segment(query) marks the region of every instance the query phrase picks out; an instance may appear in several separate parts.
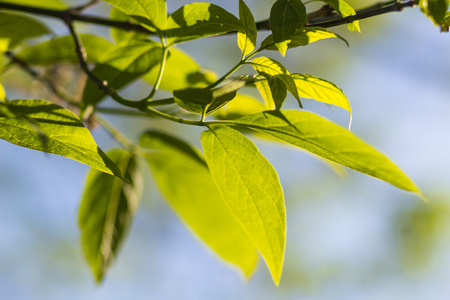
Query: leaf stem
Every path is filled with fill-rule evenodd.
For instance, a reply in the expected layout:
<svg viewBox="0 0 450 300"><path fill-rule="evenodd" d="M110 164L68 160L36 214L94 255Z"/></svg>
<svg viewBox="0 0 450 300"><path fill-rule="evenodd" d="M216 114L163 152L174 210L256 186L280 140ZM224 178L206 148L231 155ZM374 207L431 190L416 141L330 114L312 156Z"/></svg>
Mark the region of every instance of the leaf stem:
<svg viewBox="0 0 450 300"><path fill-rule="evenodd" d="M127 149L131 150L135 147L134 143L129 140L123 133L116 128L108 121L104 118L96 114L94 118L110 135Z"/></svg>
<svg viewBox="0 0 450 300"><path fill-rule="evenodd" d="M147 104L151 101L159 87L161 83L165 67L169 52L169 47L165 41L163 37L161 37L161 42L163 46L162 60L161 61L160 68L157 77L157 79L149 95L141 101L146 104Z"/></svg>

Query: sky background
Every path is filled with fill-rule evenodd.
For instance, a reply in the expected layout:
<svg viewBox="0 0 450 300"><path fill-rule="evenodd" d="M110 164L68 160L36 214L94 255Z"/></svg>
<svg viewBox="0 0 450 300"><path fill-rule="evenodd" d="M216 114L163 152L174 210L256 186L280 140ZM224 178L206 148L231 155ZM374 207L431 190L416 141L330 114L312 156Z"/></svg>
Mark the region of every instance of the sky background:
<svg viewBox="0 0 450 300"><path fill-rule="evenodd" d="M296 149L256 140L261 151L277 169L285 192L287 211L287 245L285 266L280 286L276 288L262 260L253 278L247 283L232 269L225 265L186 230L160 197L146 174L146 190L127 241L102 285L97 286L82 255L77 224L77 213L88 168L72 160L21 148L0 140L0 299L120 299L127 298L150 299L283 299L332 300L409 299L449 299L450 251L450 159L449 154L450 130L450 35L440 31L416 8L361 21L362 34L347 31L343 25L335 30L351 42L349 49L339 40L326 40L289 51L285 59L274 52L271 56L283 62L291 71L310 74L330 80L344 90L353 107L352 131L387 155L410 176L430 199L430 204L426 204L416 196L399 190L385 183L351 171L343 178L317 159ZM224 37L183 44L182 48L202 64L222 75L240 57L235 37ZM305 109L315 112L346 126L349 117L345 110L305 100ZM132 138L137 138L142 131L161 124L145 121L133 122L129 119L109 118ZM164 128L199 145L198 138L201 130L171 124ZM272 1L246 1L258 20L266 19ZM92 134L103 150L115 146L114 141L101 129ZM148 86L137 84L125 90L124 95L136 98L148 92ZM238 1L211 1L236 14ZM169 10L172 11L187 1L168 1ZM289 98L285 107L296 108L296 100ZM363 7L368 1L354 1L355 7ZM94 28L81 25L79 30L85 32ZM95 27L96 33L109 34L106 30ZM20 97L20 91L14 91L10 98ZM106 4L91 13L107 9Z"/></svg>

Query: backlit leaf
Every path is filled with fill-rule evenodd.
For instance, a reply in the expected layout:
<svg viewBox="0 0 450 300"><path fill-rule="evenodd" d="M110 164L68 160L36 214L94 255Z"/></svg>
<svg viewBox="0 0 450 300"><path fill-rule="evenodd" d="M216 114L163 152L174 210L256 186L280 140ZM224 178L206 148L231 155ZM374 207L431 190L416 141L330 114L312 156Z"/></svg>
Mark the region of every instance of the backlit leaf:
<svg viewBox="0 0 450 300"><path fill-rule="evenodd" d="M346 2L342 0L320 0L328 4L335 10L343 17L346 17L351 16L356 14L355 10ZM348 29L352 31L356 31L360 32L359 21L355 21L347 24Z"/></svg>
<svg viewBox="0 0 450 300"><path fill-rule="evenodd" d="M203 69L188 55L182 51L174 47L170 47L170 54L166 62L165 68L160 86L160 89L170 91L184 89L189 87L198 88L206 87L215 81L217 77L215 73L211 71ZM153 85L156 81L159 69L159 68L155 68L142 78Z"/></svg>
<svg viewBox="0 0 450 300"><path fill-rule="evenodd" d="M40 8L50 9L63 10L68 8L67 4L60 0L47 0L43 1L29 0L2 0L1 2L27 6L35 7Z"/></svg>
<svg viewBox="0 0 450 300"><path fill-rule="evenodd" d="M254 18L250 10L247 6L243 0L239 0L239 12L240 20L243 25L245 30L238 32L238 43L239 47L242 51L244 56L250 54L254 50L256 46L257 36L257 30Z"/></svg>
<svg viewBox="0 0 450 300"><path fill-rule="evenodd" d="M284 56L288 47L290 40L297 30L300 30L304 25L306 21L306 10L304 4L299 0L277 0L271 8L270 17L270 25L273 35L273 39L281 54Z"/></svg>
<svg viewBox="0 0 450 300"><path fill-rule="evenodd" d="M271 110L275 108L275 104L274 100L272 96L272 92L269 85L267 80L260 80L255 82L255 85L263 98L265 102L265 106L267 110Z"/></svg>
<svg viewBox="0 0 450 300"><path fill-rule="evenodd" d="M424 14L428 16L437 25L441 24L444 19L449 6L449 0L420 0L419 5Z"/></svg>
<svg viewBox="0 0 450 300"><path fill-rule="evenodd" d="M16 100L6 102L7 109L15 116L13 118L0 115L0 138L16 145L36 150L59 155L70 158L87 165L102 172L115 175L121 177L120 172L113 162L109 159L97 145L88 130L77 116L70 111L52 103L42 100Z"/></svg>
<svg viewBox="0 0 450 300"><path fill-rule="evenodd" d="M0 101L3 102L6 100L6 94L2 85L0 83Z"/></svg>
<svg viewBox="0 0 450 300"><path fill-rule="evenodd" d="M78 63L78 58L75 49L74 41L72 36L62 36L31 46L24 48L15 56L30 65L51 65L62 62ZM102 55L110 49L113 45L108 41L98 36L89 34L80 34L80 36L82 43L87 55L87 61L90 63L96 63Z"/></svg>
<svg viewBox="0 0 450 300"><path fill-rule="evenodd" d="M109 267L117 256L117 253L129 230L140 200L142 187L141 177L138 166L137 158L132 154L127 151L120 149L116 149L106 153L119 168L123 175L126 182L116 177L91 169L87 177L86 185L81 203L79 214L79 224L81 231L81 240L84 254L98 282L102 280Z"/></svg>
<svg viewBox="0 0 450 300"><path fill-rule="evenodd" d="M297 100L300 106L302 106L297 90L295 83L287 69L283 65L277 61L273 59L265 57L259 57L249 62L257 72L266 77L269 76L281 80L285 85L287 89Z"/></svg>
<svg viewBox="0 0 450 300"><path fill-rule="evenodd" d="M393 163L388 158L344 128L330 121L312 113L304 111L286 111L269 111L229 121L234 124L246 126L259 132L266 134L303 149L321 157L342 165L357 171L385 181L399 188L421 195L419 190L409 178Z"/></svg>
<svg viewBox="0 0 450 300"><path fill-rule="evenodd" d="M26 39L31 38L36 38L48 34L52 33L50 29L46 25L42 23L38 20L26 16L2 12L0 12L0 46L3 51L13 48L21 42Z"/></svg>
<svg viewBox="0 0 450 300"><path fill-rule="evenodd" d="M254 144L242 134L235 130L225 126L211 126L208 131L202 133L201 140L207 163L213 178L224 200L245 229L263 257L272 275L274 281L278 286L282 270L285 248L285 236L286 232L285 209L283 193L277 173L270 163L262 155Z"/></svg>
<svg viewBox="0 0 450 300"><path fill-rule="evenodd" d="M144 39L148 37L148 34L140 32L133 31L129 31L124 29L112 27L110 30L111 34L111 35L116 43L119 43L126 40L139 39ZM117 21L124 21L133 22L134 20L120 10L114 7L112 7L110 11L110 18Z"/></svg>
<svg viewBox="0 0 450 300"><path fill-rule="evenodd" d="M149 151L145 156L150 166L154 178L159 189L164 197L182 221L212 250L220 257L227 262L238 267L246 277L250 276L256 268L258 256L254 245L222 199L213 181L203 158L196 149L182 141L161 132L150 131L142 135L140 145Z"/></svg>
<svg viewBox="0 0 450 300"><path fill-rule="evenodd" d="M116 8L132 18L143 26L151 30L157 29L161 30L165 29L167 20L167 9L165 0L104 0Z"/></svg>
<svg viewBox="0 0 450 300"><path fill-rule="evenodd" d="M200 38L217 35L233 31L245 31L245 28L239 20L233 15L219 6L209 3L193 3L183 6L169 16L166 34L167 40L169 44L174 44Z"/></svg>
<svg viewBox="0 0 450 300"><path fill-rule="evenodd" d="M92 71L101 81L107 81L109 86L117 90L125 86L148 72L153 68L159 64L162 57L162 50L160 44L153 41L139 40L133 41L125 41L111 48L108 52L101 56L98 62ZM87 80L83 93L83 102L87 105L96 105L107 95L102 91L91 80Z"/></svg>
<svg viewBox="0 0 450 300"><path fill-rule="evenodd" d="M214 117L218 119L233 119L241 117L252 114L258 113L266 110L266 106L251 96L241 94L237 94L233 101L228 102L226 105L216 112L214 113Z"/></svg>

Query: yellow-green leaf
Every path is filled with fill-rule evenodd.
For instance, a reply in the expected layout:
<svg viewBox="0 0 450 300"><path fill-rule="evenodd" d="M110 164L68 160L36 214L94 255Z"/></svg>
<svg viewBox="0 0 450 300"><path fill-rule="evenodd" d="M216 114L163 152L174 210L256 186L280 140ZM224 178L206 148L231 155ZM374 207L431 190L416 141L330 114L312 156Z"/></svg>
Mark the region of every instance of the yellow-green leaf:
<svg viewBox="0 0 450 300"><path fill-rule="evenodd" d="M6 94L2 85L0 83L0 101L5 102L6 100Z"/></svg>
<svg viewBox="0 0 450 300"><path fill-rule="evenodd" d="M10 3L20 5L29 6L39 8L63 10L68 8L67 4L60 0L47 0L43 1L29 0L3 0L0 2Z"/></svg>
<svg viewBox="0 0 450 300"><path fill-rule="evenodd" d="M140 200L142 187L141 176L136 156L129 152L121 149L116 149L106 153L118 167L122 173L126 182L119 178L91 169L88 175L83 197L81 203L79 214L79 224L81 231L81 240L84 254L98 282L102 280L109 267L117 256L117 253L129 230Z"/></svg>
<svg viewBox="0 0 450 300"><path fill-rule="evenodd" d="M211 126L208 131L202 133L201 140L207 163L213 178L225 202L245 229L263 257L272 275L274 282L278 285L281 277L285 248L285 236L286 232L285 209L283 193L277 173L270 163L264 157L250 140L237 131L225 126Z"/></svg>
<svg viewBox="0 0 450 300"><path fill-rule="evenodd" d="M349 16L356 15L356 13L354 9L346 2L342 0L320 0L328 4L335 10L343 17L347 17ZM352 31L356 31L360 32L359 21L355 21L347 24L348 29Z"/></svg>
<svg viewBox="0 0 450 300"><path fill-rule="evenodd" d="M238 45L242 52L244 56L250 54L254 50L256 46L257 36L257 30L254 18L250 10L243 0L239 0L239 12L240 20L244 26L245 30L238 32Z"/></svg>
<svg viewBox="0 0 450 300"><path fill-rule="evenodd" d="M419 5L423 13L431 19L433 20L433 21L436 25L440 25L443 21L444 19L449 6L449 0L420 0Z"/></svg>
<svg viewBox="0 0 450 300"><path fill-rule="evenodd" d="M77 116L70 111L50 102L42 100L16 100L12 101L7 101L5 106L12 116L8 116L0 114L0 138L16 145L36 150L54 154L70 158L87 165L102 172L115 175L121 177L120 171L115 165L103 152L97 145L88 130Z"/></svg>
<svg viewBox="0 0 450 300"><path fill-rule="evenodd" d="M195 148L176 138L160 132L150 131L141 136L140 145L149 151L145 156L149 164L157 185L163 196L181 219L198 237L220 257L227 262L239 268L246 277L250 277L257 265L257 250L250 239L224 202L221 198L208 170L203 158Z"/></svg>
<svg viewBox="0 0 450 300"><path fill-rule="evenodd" d="M392 162L384 155L363 141L346 129L324 118L309 112L303 111L288 111L269 111L233 120L229 122L238 125L242 125L262 133L266 134L303 149L321 157L344 166L387 182L401 189L416 193L422 196L419 190L411 180Z"/></svg>
<svg viewBox="0 0 450 300"><path fill-rule="evenodd" d="M252 114L258 113L263 111L266 109L265 105L260 102L251 96L247 95L237 94L233 101L228 102L227 104L215 113L214 112L213 116L218 119L233 119L241 117Z"/></svg>

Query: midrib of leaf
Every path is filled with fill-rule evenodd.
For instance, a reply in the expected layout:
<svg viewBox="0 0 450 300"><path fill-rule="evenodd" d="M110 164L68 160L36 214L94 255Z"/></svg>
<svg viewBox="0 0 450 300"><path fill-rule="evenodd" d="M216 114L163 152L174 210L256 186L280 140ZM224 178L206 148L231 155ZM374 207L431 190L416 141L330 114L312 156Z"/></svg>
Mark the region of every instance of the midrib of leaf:
<svg viewBox="0 0 450 300"><path fill-rule="evenodd" d="M231 160L234 169L237 171L234 173L238 175L238 182L241 180L246 189L248 197L251 199L251 202L255 208L256 212L257 212L259 221L262 225L263 230L264 232L264 236L269 247L271 255L272 264L277 265L274 254L273 245L271 244L267 233L265 224L262 219L258 207L253 199L254 199L251 194L245 180L243 180L238 168L234 162L234 160ZM230 151L220 140L217 136L213 129L209 128L214 135L216 135L216 139L226 151L225 150L224 160L223 164L225 165L226 157ZM279 211L273 200L273 197L264 190L266 189L262 189L263 192L268 195L276 209L278 213L276 214L281 221L281 223L284 223ZM252 240L253 240L253 236L247 230L246 226L242 226ZM238 218L236 218L241 225L243 225L241 220ZM277 233L275 235L280 243ZM242 158L246 158L244 157L236 154ZM226 178L225 174L223 174L223 177ZM228 205L227 201L224 202ZM211 147L212 149L215 147Z"/></svg>

